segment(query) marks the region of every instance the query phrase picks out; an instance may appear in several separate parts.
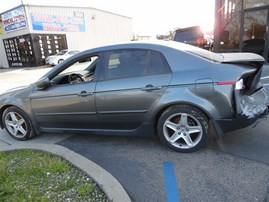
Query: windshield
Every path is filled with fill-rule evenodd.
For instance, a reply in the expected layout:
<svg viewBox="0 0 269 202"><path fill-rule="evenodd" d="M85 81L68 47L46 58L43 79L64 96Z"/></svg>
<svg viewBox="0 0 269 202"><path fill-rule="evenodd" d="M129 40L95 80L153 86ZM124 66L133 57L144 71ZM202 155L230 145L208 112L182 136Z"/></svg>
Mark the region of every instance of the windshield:
<svg viewBox="0 0 269 202"><path fill-rule="evenodd" d="M67 50L63 50L59 52L55 55L63 55L68 52L67 51Z"/></svg>

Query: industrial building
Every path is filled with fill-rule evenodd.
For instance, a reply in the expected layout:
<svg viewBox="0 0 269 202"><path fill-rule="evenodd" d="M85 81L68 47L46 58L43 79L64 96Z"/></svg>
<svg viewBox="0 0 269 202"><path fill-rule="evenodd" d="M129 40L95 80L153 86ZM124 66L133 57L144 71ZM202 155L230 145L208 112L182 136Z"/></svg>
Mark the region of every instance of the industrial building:
<svg viewBox="0 0 269 202"><path fill-rule="evenodd" d="M21 5L13 9L7 11L1 14L0 25L0 67L32 67L44 65L46 57L54 54L64 49L72 49L83 50L102 45L130 41L132 38L132 18L90 7L73 7L51 6L29 5Z"/></svg>

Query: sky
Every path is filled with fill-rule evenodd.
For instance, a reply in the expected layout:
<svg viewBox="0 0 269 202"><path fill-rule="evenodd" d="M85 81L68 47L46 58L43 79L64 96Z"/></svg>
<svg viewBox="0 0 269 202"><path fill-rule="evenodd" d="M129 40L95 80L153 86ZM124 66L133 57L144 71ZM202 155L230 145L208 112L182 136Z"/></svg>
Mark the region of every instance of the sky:
<svg viewBox="0 0 269 202"><path fill-rule="evenodd" d="M200 25L205 31L213 29L214 23L214 18L215 0L166 0L162 1L152 0L73 0L66 1L68 0L0 0L6 2L1 4L0 9L0 13L4 12L19 5L23 2L23 4L38 5L47 5L70 6L80 6L91 7L127 16L132 18L134 34L141 35L149 35L166 34L178 28L182 28L190 26Z"/></svg>

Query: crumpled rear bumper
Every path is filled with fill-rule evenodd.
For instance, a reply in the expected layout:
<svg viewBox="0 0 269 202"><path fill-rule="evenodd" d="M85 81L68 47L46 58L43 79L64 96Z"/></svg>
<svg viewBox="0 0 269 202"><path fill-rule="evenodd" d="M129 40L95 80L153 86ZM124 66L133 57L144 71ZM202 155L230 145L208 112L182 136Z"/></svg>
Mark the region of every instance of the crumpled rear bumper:
<svg viewBox="0 0 269 202"><path fill-rule="evenodd" d="M220 137L225 133L247 127L251 125L256 125L260 119L265 118L267 118L267 116L269 112L269 87L268 85L268 90L264 87L262 87L258 90L251 94L249 95L245 94L244 95L242 90L235 90L236 112L235 116L233 118L227 119L216 120L211 122L212 125L215 129L218 137Z"/></svg>
<svg viewBox="0 0 269 202"><path fill-rule="evenodd" d="M237 104L236 106L237 114L245 115L246 117L250 119L253 118L258 117L261 115L263 116L268 114L269 98L266 88L262 87L257 91L251 94L252 95L243 94L242 92L238 92L236 95L236 100Z"/></svg>
<svg viewBox="0 0 269 202"><path fill-rule="evenodd" d="M221 137L222 136L226 133L244 128L245 128L252 125L255 126L263 119L266 119L268 114L269 109L267 106L267 109L261 114L253 118L248 118L247 116L243 115L236 115L236 117L231 119L224 119L212 121L211 122L212 127L214 128L216 133L217 137Z"/></svg>

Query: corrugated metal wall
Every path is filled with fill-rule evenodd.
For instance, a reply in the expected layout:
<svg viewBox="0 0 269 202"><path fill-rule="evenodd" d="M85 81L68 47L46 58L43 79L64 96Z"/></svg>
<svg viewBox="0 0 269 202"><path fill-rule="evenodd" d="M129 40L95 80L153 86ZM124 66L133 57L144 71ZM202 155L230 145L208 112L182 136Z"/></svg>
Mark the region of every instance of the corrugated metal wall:
<svg viewBox="0 0 269 202"><path fill-rule="evenodd" d="M31 33L40 34L66 34L68 48L73 49L78 49L82 50L92 48L98 46L115 43L130 41L132 38L132 18L104 11L93 8L69 7L42 6L24 5L27 18L28 27L25 29L14 31L0 35L0 52L1 50L0 59L0 66L7 67L8 65L4 49L4 45L2 39L9 38L22 35ZM69 31L48 31L33 29L31 17L35 14L40 15L44 14L45 15L69 17L74 17L74 13L82 13L84 18L85 27L85 31L79 31L75 32Z"/></svg>
<svg viewBox="0 0 269 202"><path fill-rule="evenodd" d="M39 33L46 34L44 33L55 34L66 34L67 40L68 48L73 49L79 49L81 50L112 43L116 43L126 41L130 41L132 38L132 20L131 18L104 11L93 8L80 8L60 7L56 7L34 6L26 5L25 7L28 19L29 24L32 25L31 18L31 14L37 13L40 14L45 14L65 16L74 16L74 12L78 12L83 13L84 17L85 27L86 28L85 32L70 32L48 31L39 31L33 30L32 26L30 26L30 33Z"/></svg>

